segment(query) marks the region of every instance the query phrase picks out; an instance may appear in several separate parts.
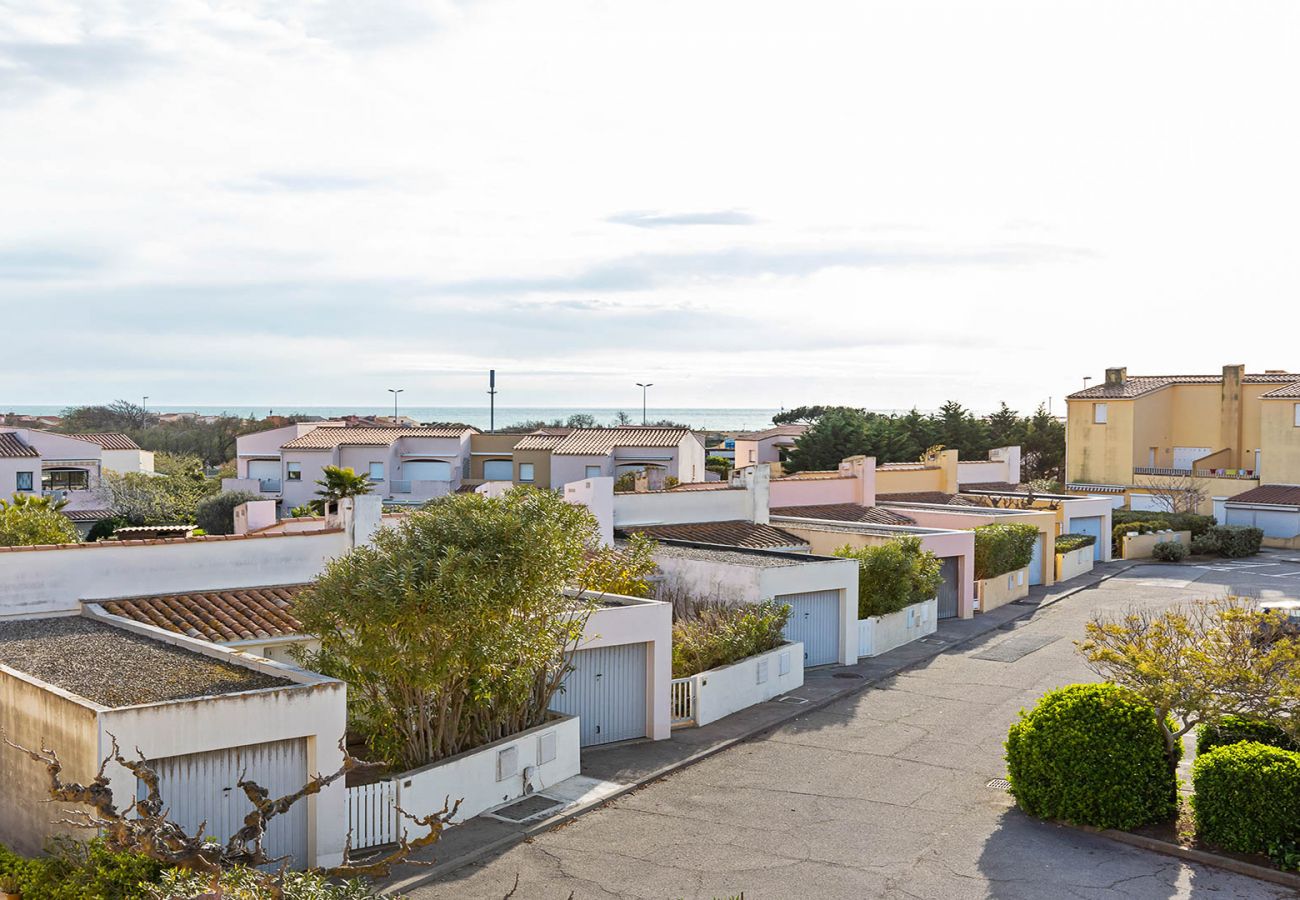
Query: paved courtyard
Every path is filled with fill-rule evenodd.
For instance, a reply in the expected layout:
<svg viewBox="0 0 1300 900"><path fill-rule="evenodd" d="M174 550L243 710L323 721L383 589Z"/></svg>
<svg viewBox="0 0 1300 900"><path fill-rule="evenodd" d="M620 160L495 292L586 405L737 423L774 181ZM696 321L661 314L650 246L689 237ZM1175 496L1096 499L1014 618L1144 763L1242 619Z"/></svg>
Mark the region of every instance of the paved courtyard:
<svg viewBox="0 0 1300 900"><path fill-rule="evenodd" d="M1266 898L1295 896L1282 887L1144 852L1023 817L1003 792L986 785L1003 774L1002 741L1018 710L1052 687L1093 678L1071 646L1093 612L1169 603L1231 591L1263 597L1300 597L1300 565L1277 556L1205 567L1144 565L1035 612L1031 617L931 661L652 784L498 856L407 891L414 898L502 898L519 877L518 900L621 898L724 898L744 892L746 898L1064 898Z"/></svg>

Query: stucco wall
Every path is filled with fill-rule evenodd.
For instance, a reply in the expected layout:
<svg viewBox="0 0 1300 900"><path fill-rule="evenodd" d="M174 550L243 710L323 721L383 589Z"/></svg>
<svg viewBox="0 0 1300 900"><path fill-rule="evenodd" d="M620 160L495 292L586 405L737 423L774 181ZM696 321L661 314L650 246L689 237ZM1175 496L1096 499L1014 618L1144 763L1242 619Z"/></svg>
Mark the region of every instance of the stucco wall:
<svg viewBox="0 0 1300 900"><path fill-rule="evenodd" d="M1092 546L1087 546L1062 554L1055 554L1057 581L1065 581L1092 571L1094 564L1094 551Z"/></svg>
<svg viewBox="0 0 1300 900"><path fill-rule="evenodd" d="M944 469L937 467L894 469L879 466L876 470L876 494L904 493L926 491L945 491Z"/></svg>
<svg viewBox="0 0 1300 900"><path fill-rule="evenodd" d="M484 480L484 462L490 460L510 460L514 466L513 446L524 437L519 434L472 434L470 440L470 478L474 480ZM516 476L512 474L512 479Z"/></svg>
<svg viewBox="0 0 1300 900"><path fill-rule="evenodd" d="M154 455L152 451L134 449L130 450L112 450L104 449L102 453L102 470L121 473L132 472L143 472L150 473L154 471Z"/></svg>
<svg viewBox="0 0 1300 900"><path fill-rule="evenodd" d="M1134 559L1151 558L1156 544L1166 542L1181 543L1190 547L1191 535L1190 531L1167 531L1137 535L1133 537L1124 536L1121 540L1121 558L1126 559Z"/></svg>
<svg viewBox="0 0 1300 900"><path fill-rule="evenodd" d="M977 591L980 601L980 612L985 613L1028 595L1030 589L1027 569L1020 569L1013 572L977 581Z"/></svg>
<svg viewBox="0 0 1300 900"><path fill-rule="evenodd" d="M832 478L792 478L776 479L771 482L770 506L776 508L789 506L824 505L855 502L854 498L857 487L854 478L837 476Z"/></svg>
<svg viewBox="0 0 1300 900"><path fill-rule="evenodd" d="M774 650L752 656L730 665L717 668L692 676L696 684L695 725L703 726L736 712L801 687L804 680L803 657L803 644L799 642L785 643ZM782 674L782 666L787 670Z"/></svg>
<svg viewBox="0 0 1300 900"><path fill-rule="evenodd" d="M26 494L39 494L41 489L41 460L37 457L0 457L0 498L7 499L11 494L18 493L17 484L17 472L31 472L31 489L20 492Z"/></svg>
<svg viewBox="0 0 1300 900"><path fill-rule="evenodd" d="M613 494L614 525L619 528L638 525L754 520L754 500L751 492L743 489L671 491Z"/></svg>
<svg viewBox="0 0 1300 900"><path fill-rule="evenodd" d="M1020 523L1032 525L1039 529L1042 546L1042 573L1044 586L1055 582L1054 543L1057 532L1056 514L1052 511L986 510L966 507L928 506L917 504L898 504L889 507L913 518L918 526L947 529L970 529L989 524L1001 524Z"/></svg>
<svg viewBox="0 0 1300 900"><path fill-rule="evenodd" d="M1297 401L1293 399L1264 400L1261 404L1261 434L1259 446L1261 450L1260 483L1300 484L1300 428L1296 427L1295 420Z"/></svg>

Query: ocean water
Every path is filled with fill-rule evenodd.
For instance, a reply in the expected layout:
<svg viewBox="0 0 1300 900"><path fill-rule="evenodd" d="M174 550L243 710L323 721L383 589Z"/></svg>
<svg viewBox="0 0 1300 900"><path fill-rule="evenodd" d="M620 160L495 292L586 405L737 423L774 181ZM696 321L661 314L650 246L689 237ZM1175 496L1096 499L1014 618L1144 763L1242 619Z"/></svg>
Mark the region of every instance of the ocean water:
<svg viewBox="0 0 1300 900"><path fill-rule="evenodd" d="M687 424L694 428L727 431L759 430L770 426L778 409L706 408L651 408L645 411L649 422L666 419ZM392 407L358 406L315 406L289 405L265 407L246 404L215 406L171 406L150 404L150 410L156 412L191 412L262 417L270 413L281 415L300 414L333 417L348 414L367 416L392 414ZM542 420L548 422L567 419L571 415L579 413L593 415L598 425L613 425L619 408L551 407L497 407L494 421L499 428L525 421ZM422 422L461 422L485 430L489 428L489 411L486 406L464 407L398 407L399 414L412 417ZM36 415L58 415L64 407L55 405L15 405L8 407L0 406L0 411ZM641 409L623 408L635 425L641 423Z"/></svg>

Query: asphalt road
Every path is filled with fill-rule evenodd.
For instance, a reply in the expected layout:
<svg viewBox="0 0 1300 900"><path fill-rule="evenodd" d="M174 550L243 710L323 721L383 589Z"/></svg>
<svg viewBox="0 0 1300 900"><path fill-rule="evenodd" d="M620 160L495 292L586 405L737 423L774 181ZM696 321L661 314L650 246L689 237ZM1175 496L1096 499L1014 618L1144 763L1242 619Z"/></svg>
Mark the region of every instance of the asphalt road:
<svg viewBox="0 0 1300 900"><path fill-rule="evenodd" d="M1143 566L1036 612L1031 620L940 656L928 663L659 781L486 862L469 866L407 894L415 898L502 898L519 877L518 900L622 898L796 898L1152 898L1267 898L1296 896L1283 888L1207 867L1192 865L1026 818L988 781L1003 776L1002 741L1017 712L1052 687L1096 678L1083 666L1072 645L1093 611L1165 604L1229 591L1265 597L1300 596L1300 564L1252 561L1206 567Z"/></svg>

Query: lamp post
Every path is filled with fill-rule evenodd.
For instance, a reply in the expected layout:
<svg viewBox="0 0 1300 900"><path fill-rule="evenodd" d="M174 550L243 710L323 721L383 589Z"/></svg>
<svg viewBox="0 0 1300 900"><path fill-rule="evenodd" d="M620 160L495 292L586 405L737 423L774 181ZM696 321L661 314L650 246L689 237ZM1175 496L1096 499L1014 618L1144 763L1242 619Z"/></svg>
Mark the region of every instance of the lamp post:
<svg viewBox="0 0 1300 900"><path fill-rule="evenodd" d="M398 394L402 393L405 389L386 389L393 394L393 424L397 426L398 406Z"/></svg>
<svg viewBox="0 0 1300 900"><path fill-rule="evenodd" d="M653 385L653 383L636 383L636 385L642 389L643 395L643 426L647 425L646 402L647 389Z"/></svg>
<svg viewBox="0 0 1300 900"><path fill-rule="evenodd" d="M142 407L143 411L147 412L147 404L149 397L148 395L144 395L142 399Z"/></svg>

